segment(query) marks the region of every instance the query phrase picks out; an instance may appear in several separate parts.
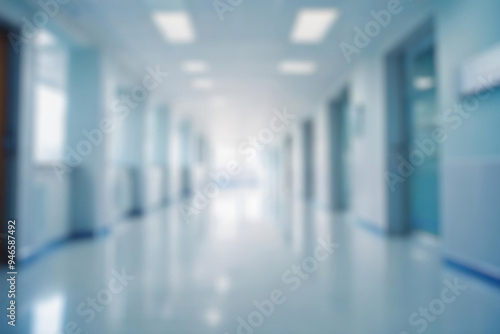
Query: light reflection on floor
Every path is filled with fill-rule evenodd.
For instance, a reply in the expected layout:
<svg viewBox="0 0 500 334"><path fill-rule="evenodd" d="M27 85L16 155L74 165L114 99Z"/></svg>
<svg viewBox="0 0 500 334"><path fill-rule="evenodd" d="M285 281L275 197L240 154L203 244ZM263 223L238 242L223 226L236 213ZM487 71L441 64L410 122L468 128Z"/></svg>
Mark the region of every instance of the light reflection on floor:
<svg viewBox="0 0 500 334"><path fill-rule="evenodd" d="M81 329L83 333L176 333L198 334L219 333L319 334L342 333L416 333L421 326L412 326L408 320L412 313L440 298L446 280L457 278L468 287L454 302L445 305L445 311L427 324L426 333L500 333L500 289L444 266L440 258L438 246L417 237L388 239L375 235L354 224L345 216L334 216L323 210L307 207L292 199L285 207L257 189L249 190L227 190L212 202L210 207L191 223L182 222L176 207L157 211L143 218L123 222L106 238L76 242L63 247L22 269L18 277L18 325L14 331L1 324L2 333L25 333L42 334L71 333ZM282 279L284 273L313 255L318 245L317 237L328 237L340 246L300 283L300 287L294 291ZM110 299L88 324L76 310L90 298L105 297ZM109 290L114 270L135 276L119 293L106 294L102 290ZM275 305L271 315L259 318L257 305L267 305L275 290L282 291L285 302Z"/></svg>

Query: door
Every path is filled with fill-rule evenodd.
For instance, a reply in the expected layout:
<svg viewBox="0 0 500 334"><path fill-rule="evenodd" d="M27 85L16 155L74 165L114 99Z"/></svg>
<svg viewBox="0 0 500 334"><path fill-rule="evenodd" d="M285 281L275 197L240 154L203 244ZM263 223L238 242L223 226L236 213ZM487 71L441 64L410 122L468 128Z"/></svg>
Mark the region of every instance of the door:
<svg viewBox="0 0 500 334"><path fill-rule="evenodd" d="M404 61L406 97L405 102L407 126L408 145L407 149L408 159L414 168L413 174L408 179L408 192L409 196L408 207L409 222L412 229L438 234L439 230L438 218L439 214L439 147L432 139L432 133L439 126L438 119L436 85L435 50L432 37L427 37L414 44L407 50Z"/></svg>
<svg viewBox="0 0 500 334"><path fill-rule="evenodd" d="M304 196L306 201L312 201L314 196L314 155L313 140L314 132L313 124L311 120L307 120L303 125L303 131L304 139L303 143L304 161Z"/></svg>
<svg viewBox="0 0 500 334"><path fill-rule="evenodd" d="M349 207L349 144L349 124L348 119L349 99L347 89L344 89L338 99L333 102L330 107L330 113L329 117L330 123L329 127L331 154L331 186L332 206L335 211L346 211Z"/></svg>
<svg viewBox="0 0 500 334"><path fill-rule="evenodd" d="M5 31L0 30L0 141L0 211L0 233L1 253L2 259L6 259L5 252L6 233L7 207L7 203L6 203L8 194L7 187L7 166L8 154L6 145L8 140L7 135L7 80L8 42Z"/></svg>
<svg viewBox="0 0 500 334"><path fill-rule="evenodd" d="M2 261L8 259L5 255L6 249L6 227L8 220L15 219L15 201L16 159L17 116L18 77L19 63L19 58L10 45L8 38L8 31L17 31L13 29L8 29L0 27L0 245Z"/></svg>

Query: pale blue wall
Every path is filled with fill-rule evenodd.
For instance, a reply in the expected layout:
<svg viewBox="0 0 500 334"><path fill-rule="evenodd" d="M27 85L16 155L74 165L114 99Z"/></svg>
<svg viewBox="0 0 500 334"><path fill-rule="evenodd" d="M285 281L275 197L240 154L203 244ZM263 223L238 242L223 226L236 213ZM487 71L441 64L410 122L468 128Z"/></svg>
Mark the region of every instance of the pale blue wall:
<svg viewBox="0 0 500 334"><path fill-rule="evenodd" d="M430 20L434 23L437 44L438 70L438 91L441 113L461 101L458 92L458 70L465 62L485 51L500 44L500 2L493 0L444 0L434 1L405 2L405 11L393 19L389 26L350 64L345 65L344 72L339 74L331 84L331 89L325 97L316 120L320 127L324 127L324 107L347 85L351 88L351 107L364 109L365 131L352 139L352 212L354 217L367 222L382 230L389 230L389 202L390 190L384 178L387 167L388 130L387 125L387 96L386 57L418 28ZM441 204L442 210L441 223L443 244L448 255L478 269L500 276L500 246L497 240L500 233L500 211L498 203L500 196L500 132L498 128L500 121L500 89L497 90L468 118L464 120L458 129L451 132L447 141L440 147L442 161ZM321 166L317 168L318 173L324 174L329 168L323 159L316 159ZM323 201L327 197L325 191L319 187L317 194ZM316 144L319 151L325 151L323 144Z"/></svg>
<svg viewBox="0 0 500 334"><path fill-rule="evenodd" d="M157 179L167 182L154 164L150 169L144 167L144 120L147 101L143 103L118 125L124 130L121 136L116 133L105 134L103 142L93 147L91 154L69 172L59 178L50 166L37 166L33 163L34 103L33 99L36 82L36 51L32 39L21 46L20 107L19 120L21 125L19 135L20 149L18 161L17 198L17 218L23 222L18 232L19 244L19 259L25 259L36 254L47 246L66 238L76 232L94 232L111 225L128 213L129 199L138 192L141 200L146 200L146 192L158 193L150 185L162 188ZM82 133L83 128L90 131L99 127L102 120L112 114L113 101L119 96L120 88L131 87L121 92L128 95L132 86L142 83L143 75L121 66L105 48L98 46L91 48L82 47L72 38L70 30L59 25L57 20L51 20L44 28L56 36L63 47L69 51L69 79L67 89L68 106L67 111L67 132L65 145L74 149L85 138ZM33 10L17 1L0 1L0 19L5 23L20 26L22 17L31 15ZM130 167L136 167L142 174L141 191L137 192L130 185ZM119 141L124 145L110 145L111 139ZM153 138L159 143L164 143L162 138ZM123 198L117 200L117 194Z"/></svg>
<svg viewBox="0 0 500 334"><path fill-rule="evenodd" d="M77 153L85 152L84 146L91 148L89 156L81 155L81 163L74 167L69 175L70 193L70 210L69 223L73 232L88 232L98 228L102 221L103 177L105 165L104 156L104 144L110 138L105 135L100 144L94 145L83 135L82 130L92 132L98 130L100 121L105 117L102 96L104 91L101 79L102 63L102 56L98 49L73 49L70 54L67 129L67 146Z"/></svg>
<svg viewBox="0 0 500 334"><path fill-rule="evenodd" d="M443 237L445 248L449 256L453 259L500 277L500 244L498 240L500 233L500 132L497 128L500 124L500 86L487 100L481 102L476 110L472 112L469 118L463 119L459 127L451 131L448 140L442 145L442 213ZM439 86L441 110L445 111L453 105L462 101L458 93L456 80L459 67L472 58L489 49L500 44L500 2L493 0L465 0L457 1L445 0L437 3L437 29L440 85ZM500 68L500 58L498 64Z"/></svg>

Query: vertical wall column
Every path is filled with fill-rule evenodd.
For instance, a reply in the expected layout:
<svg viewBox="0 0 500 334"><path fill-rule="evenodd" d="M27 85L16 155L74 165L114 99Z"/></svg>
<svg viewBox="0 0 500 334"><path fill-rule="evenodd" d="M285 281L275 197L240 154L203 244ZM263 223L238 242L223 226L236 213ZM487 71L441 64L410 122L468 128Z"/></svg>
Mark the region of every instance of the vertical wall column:
<svg viewBox="0 0 500 334"><path fill-rule="evenodd" d="M144 213L147 205L147 194L146 180L147 176L146 169L146 135L145 131L146 125L145 109L142 103L134 102L134 108L130 108L130 113L126 120L124 143L126 151L125 161L129 169L130 176L132 181L132 204L131 215L140 215ZM131 88L126 92L130 95Z"/></svg>
<svg viewBox="0 0 500 334"><path fill-rule="evenodd" d="M293 163L294 165L293 152L293 138L290 134L286 136L284 144L282 157L283 161L282 162L283 187L280 189L283 189L285 199L288 201L293 197L294 188L296 181L294 178L294 170Z"/></svg>
<svg viewBox="0 0 500 334"><path fill-rule="evenodd" d="M196 147L194 151L194 162L195 172L193 176L193 187L197 189L201 189L209 177L209 173L211 168L210 153L209 142L206 135L199 135L194 137L196 143Z"/></svg>
<svg viewBox="0 0 500 334"><path fill-rule="evenodd" d="M93 232L101 228L103 207L103 177L105 168L104 145L109 125L106 120L104 112L102 94L103 90L101 77L102 65L102 55L97 49L75 49L70 52L69 62L68 103L66 163L70 169L70 225L73 233L84 233Z"/></svg>
<svg viewBox="0 0 500 334"><path fill-rule="evenodd" d="M168 107L164 106L158 106L154 111L153 135L154 145L153 154L155 163L161 171L161 197L160 202L165 206L170 200L170 194L171 182L170 177L171 171L170 146L171 148L170 113Z"/></svg>

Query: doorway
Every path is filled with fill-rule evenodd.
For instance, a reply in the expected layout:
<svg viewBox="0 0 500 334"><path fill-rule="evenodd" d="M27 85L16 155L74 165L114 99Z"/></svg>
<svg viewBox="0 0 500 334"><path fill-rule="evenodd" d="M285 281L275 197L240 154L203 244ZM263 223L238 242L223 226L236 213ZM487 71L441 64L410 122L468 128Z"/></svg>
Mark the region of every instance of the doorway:
<svg viewBox="0 0 500 334"><path fill-rule="evenodd" d="M7 221L15 219L16 201L16 191L15 182L16 178L17 148L17 107L19 58L13 49L9 41L8 36L9 32L14 30L0 25L0 220L0 240L2 261L7 261L6 251L7 239Z"/></svg>
<svg viewBox="0 0 500 334"><path fill-rule="evenodd" d="M314 193L314 152L314 145L313 141L314 131L313 124L312 120L306 120L303 125L303 134L304 138L303 142L304 162L304 197L307 202L313 201Z"/></svg>
<svg viewBox="0 0 500 334"><path fill-rule="evenodd" d="M435 43L432 25L426 25L398 50L388 58L389 78L389 110L388 114L389 150L389 171L400 178L398 184L394 184L389 197L389 206L390 226L401 226L395 230L404 231L418 231L439 235L439 145L432 141L434 131L439 127L436 84L437 82L436 67Z"/></svg>
<svg viewBox="0 0 500 334"><path fill-rule="evenodd" d="M438 189L439 175L438 149L434 143L435 148L429 147L423 152L420 144L433 137L433 133L437 127L436 121L437 115L435 59L435 52L434 43L431 37L427 37L408 50L405 59L407 93L406 98L406 110L409 122L409 153L420 151L425 154L423 163L415 168L414 172L409 178L409 210L410 222L412 229L428 232L437 235L439 231L438 225L439 207Z"/></svg>
<svg viewBox="0 0 500 334"><path fill-rule="evenodd" d="M329 126L331 158L330 164L331 172L331 207L336 211L340 212L347 211L350 203L349 197L349 126L348 118L349 106L349 99L348 88L342 90L341 94L330 104L329 113Z"/></svg>

